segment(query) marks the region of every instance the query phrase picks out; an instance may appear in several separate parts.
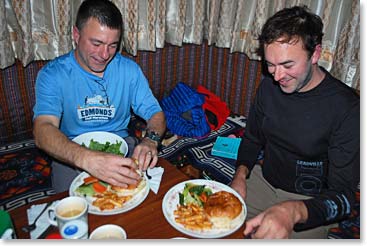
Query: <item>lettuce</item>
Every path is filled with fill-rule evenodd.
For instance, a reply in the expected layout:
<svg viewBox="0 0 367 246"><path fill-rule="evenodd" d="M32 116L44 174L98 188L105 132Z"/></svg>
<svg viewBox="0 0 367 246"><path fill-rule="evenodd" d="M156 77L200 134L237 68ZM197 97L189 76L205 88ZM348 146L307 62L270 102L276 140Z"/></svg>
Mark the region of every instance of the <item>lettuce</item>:
<svg viewBox="0 0 367 246"><path fill-rule="evenodd" d="M99 143L98 141L94 141L92 138L88 147L89 149L99 151L116 154L119 155L124 156L124 153L121 152L120 149L122 142L116 140L116 142L115 144L111 144L111 143L107 141L105 144ZM83 142L82 145L82 146L87 147Z"/></svg>
<svg viewBox="0 0 367 246"><path fill-rule="evenodd" d="M84 196L88 196L92 197L96 192L94 190L92 186L92 184L84 185L84 184L80 186L75 190L76 193Z"/></svg>
<svg viewBox="0 0 367 246"><path fill-rule="evenodd" d="M186 182L184 189L182 193L179 193L179 204L182 205L195 204L201 207L203 207L204 203L203 202L200 198L200 195L202 195L202 193L207 193L205 194L209 196L213 193L211 189L209 187L205 187L205 185L198 185L188 182L187 184Z"/></svg>

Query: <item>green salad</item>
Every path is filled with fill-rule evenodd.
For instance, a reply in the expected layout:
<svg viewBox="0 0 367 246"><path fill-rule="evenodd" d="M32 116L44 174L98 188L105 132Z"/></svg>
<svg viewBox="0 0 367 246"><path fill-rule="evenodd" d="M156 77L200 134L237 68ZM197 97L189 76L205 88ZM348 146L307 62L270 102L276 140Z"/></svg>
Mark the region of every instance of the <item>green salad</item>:
<svg viewBox="0 0 367 246"><path fill-rule="evenodd" d="M104 152L111 153L124 156L125 153L122 153L120 150L120 146L121 148L122 141L117 141L117 139L115 144L111 144L111 143L107 141L105 144L99 143L98 141L94 141L92 138L88 147L83 143L82 142L82 146L86 147L92 150L100 151Z"/></svg>
<svg viewBox="0 0 367 246"><path fill-rule="evenodd" d="M191 203L195 204L201 207L204 205L210 195L214 193L212 191L209 187L205 187L205 185L199 185L188 182L187 184L186 182L184 189L182 193L179 193L179 204L182 205L187 205Z"/></svg>

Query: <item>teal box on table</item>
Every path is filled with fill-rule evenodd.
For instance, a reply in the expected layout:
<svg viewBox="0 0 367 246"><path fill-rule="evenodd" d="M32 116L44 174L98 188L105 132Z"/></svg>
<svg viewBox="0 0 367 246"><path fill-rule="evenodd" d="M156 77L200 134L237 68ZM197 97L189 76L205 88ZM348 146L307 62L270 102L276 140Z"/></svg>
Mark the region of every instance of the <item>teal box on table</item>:
<svg viewBox="0 0 367 246"><path fill-rule="evenodd" d="M238 149L241 142L241 138L236 138L224 137L218 136L211 151L211 154L215 156L225 157L226 158L237 159Z"/></svg>

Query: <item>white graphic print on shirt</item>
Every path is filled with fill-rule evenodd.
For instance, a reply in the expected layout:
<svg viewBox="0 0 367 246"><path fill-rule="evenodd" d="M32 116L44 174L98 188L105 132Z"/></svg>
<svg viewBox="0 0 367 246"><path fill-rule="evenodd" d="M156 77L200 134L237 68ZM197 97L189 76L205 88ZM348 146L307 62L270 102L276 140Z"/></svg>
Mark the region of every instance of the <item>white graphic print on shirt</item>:
<svg viewBox="0 0 367 246"><path fill-rule="evenodd" d="M109 102L108 97L105 97L105 98L100 95L95 95L92 97L86 96L85 101L83 106L78 106L78 118L84 121L107 121L112 119L115 115L115 109L114 105L110 105Z"/></svg>

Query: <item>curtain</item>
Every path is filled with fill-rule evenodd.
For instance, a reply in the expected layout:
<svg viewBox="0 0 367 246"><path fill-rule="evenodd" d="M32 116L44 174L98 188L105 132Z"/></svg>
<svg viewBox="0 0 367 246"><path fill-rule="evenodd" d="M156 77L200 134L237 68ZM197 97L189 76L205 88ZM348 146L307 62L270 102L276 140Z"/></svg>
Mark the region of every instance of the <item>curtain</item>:
<svg viewBox="0 0 367 246"><path fill-rule="evenodd" d="M252 60L261 60L254 52L258 44L256 38L267 18L282 8L297 5L307 5L310 9L321 17L324 22L323 52L319 63L335 76L353 88L360 89L360 34L359 30L360 20L360 3L356 0L112 0L122 12L124 24L122 48L135 57L139 50L154 51L158 48L164 48L166 42L180 47L184 43L188 43L200 45L204 43L222 48L227 48L232 52L239 52L244 53ZM77 10L83 0L0 0L0 68L4 68L15 63L16 59L20 60L24 66L35 60L49 60L66 53L74 47L71 33Z"/></svg>

